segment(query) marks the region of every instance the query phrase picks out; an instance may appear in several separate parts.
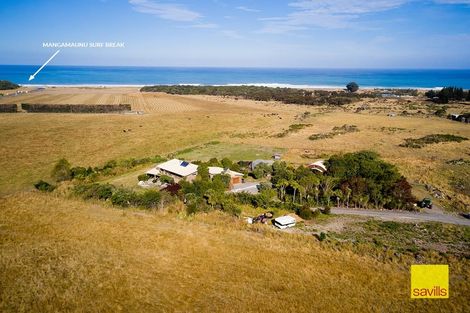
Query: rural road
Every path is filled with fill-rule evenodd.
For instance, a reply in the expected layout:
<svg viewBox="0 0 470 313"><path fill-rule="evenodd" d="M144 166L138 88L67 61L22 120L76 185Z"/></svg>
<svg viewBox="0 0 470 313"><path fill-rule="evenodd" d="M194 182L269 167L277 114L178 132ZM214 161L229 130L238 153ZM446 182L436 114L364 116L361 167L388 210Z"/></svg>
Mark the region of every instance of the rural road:
<svg viewBox="0 0 470 313"><path fill-rule="evenodd" d="M377 210L351 209L343 208L331 208L331 214L353 215L371 217L389 221L398 221L421 222L435 222L448 223L452 224L470 226L470 220L459 216L456 216L443 213L431 212L417 212L399 211Z"/></svg>

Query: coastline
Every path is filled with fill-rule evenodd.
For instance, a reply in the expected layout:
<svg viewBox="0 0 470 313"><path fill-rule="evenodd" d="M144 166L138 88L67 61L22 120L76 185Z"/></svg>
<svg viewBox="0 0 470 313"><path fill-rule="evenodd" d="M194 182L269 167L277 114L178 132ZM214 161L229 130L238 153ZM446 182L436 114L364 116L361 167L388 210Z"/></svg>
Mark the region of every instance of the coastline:
<svg viewBox="0 0 470 313"><path fill-rule="evenodd" d="M215 86L219 87L224 86L254 86L258 87L281 88L303 89L310 90L341 90L345 89L345 86L315 85L298 85L292 84L270 83L250 83L228 84L203 84L191 83L169 84L95 84L91 83L89 84L22 84L21 87L34 88L91 88L95 89L118 88L141 88L145 86L169 86L176 85L183 86L181 85L194 86ZM382 90L405 89L412 89L420 91L435 90L439 90L444 87L424 87L402 86L398 87L386 86L360 86L360 90Z"/></svg>

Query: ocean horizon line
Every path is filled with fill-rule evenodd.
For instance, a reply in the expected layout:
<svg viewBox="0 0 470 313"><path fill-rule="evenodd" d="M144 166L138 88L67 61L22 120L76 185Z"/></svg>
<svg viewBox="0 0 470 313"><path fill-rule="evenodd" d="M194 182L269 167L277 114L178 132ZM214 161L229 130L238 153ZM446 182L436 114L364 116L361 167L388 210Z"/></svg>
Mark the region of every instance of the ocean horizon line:
<svg viewBox="0 0 470 313"><path fill-rule="evenodd" d="M302 85L275 83L249 83L227 84L208 84L190 83L168 84L155 84L149 83L151 84L20 84L24 87L49 88L141 88L147 86L208 86L206 87L215 86L213 87L248 86L276 88L308 89L346 89L345 86L329 85ZM436 90L444 88L442 86L430 87L399 86L365 86L360 88L363 90L372 90L403 89L426 90L434 89Z"/></svg>
<svg viewBox="0 0 470 313"><path fill-rule="evenodd" d="M46 67L63 67L86 68L102 67L105 68L152 68L159 69L157 68L174 69L246 69L261 70L265 69L278 70L348 70L355 71L353 70L388 71L470 71L470 68L443 68L445 67L427 68L401 67L325 67L313 67L307 66L303 67L297 66L285 66L281 67L271 66L214 66L204 65L200 66L192 65L121 65L79 65L57 64L50 64ZM30 67L39 66L42 64L0 64L0 66L19 66Z"/></svg>

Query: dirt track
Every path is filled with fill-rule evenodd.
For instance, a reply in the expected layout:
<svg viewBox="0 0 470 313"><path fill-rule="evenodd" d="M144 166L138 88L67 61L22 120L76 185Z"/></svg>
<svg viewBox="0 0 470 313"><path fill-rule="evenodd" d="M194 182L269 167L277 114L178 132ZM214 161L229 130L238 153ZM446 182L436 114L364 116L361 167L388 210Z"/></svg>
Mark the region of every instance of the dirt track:
<svg viewBox="0 0 470 313"><path fill-rule="evenodd" d="M470 226L470 220L459 216L456 216L443 213L426 211L424 212L416 212L380 210L349 209L345 208L332 208L331 212L332 214L351 215L364 216L376 218L389 221L397 221L404 222L402 221L416 222L437 222L454 224L461 225Z"/></svg>

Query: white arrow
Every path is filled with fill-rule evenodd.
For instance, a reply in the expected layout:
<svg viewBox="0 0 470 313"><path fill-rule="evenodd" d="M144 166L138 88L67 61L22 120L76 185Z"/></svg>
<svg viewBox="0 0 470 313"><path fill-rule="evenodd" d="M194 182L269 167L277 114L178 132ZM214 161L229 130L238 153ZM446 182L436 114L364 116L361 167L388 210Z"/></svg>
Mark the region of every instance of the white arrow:
<svg viewBox="0 0 470 313"><path fill-rule="evenodd" d="M57 50L41 67L32 75L30 75L29 80L30 81L36 78L34 77L50 62L60 51L61 50Z"/></svg>

